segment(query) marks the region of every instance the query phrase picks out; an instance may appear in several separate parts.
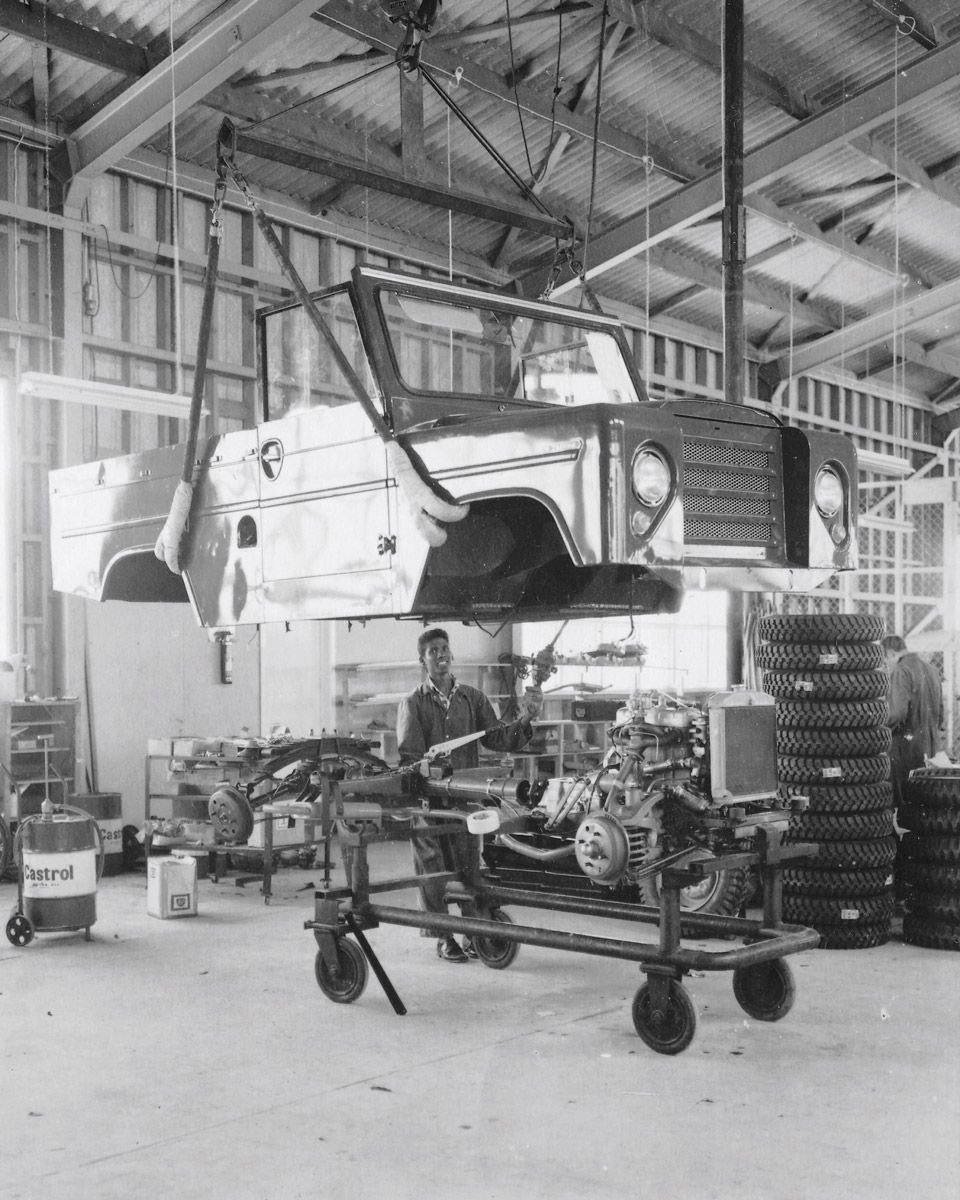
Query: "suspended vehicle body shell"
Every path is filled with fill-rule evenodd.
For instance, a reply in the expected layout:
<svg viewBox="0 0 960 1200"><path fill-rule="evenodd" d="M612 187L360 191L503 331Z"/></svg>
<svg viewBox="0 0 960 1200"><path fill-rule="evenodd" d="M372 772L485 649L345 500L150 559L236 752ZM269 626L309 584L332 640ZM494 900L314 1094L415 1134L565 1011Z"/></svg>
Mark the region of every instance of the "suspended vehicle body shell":
<svg viewBox="0 0 960 1200"><path fill-rule="evenodd" d="M55 589L89 598L190 602L201 624L214 627L300 619L391 617L532 619L678 610L685 587L739 590L806 590L856 565L856 451L843 435L794 429L753 408L697 400L649 401L620 321L587 312L360 266L348 283L316 294L315 303L367 393L362 404L297 302L257 314L264 420L256 427L199 440L193 501L178 577L153 555L183 466L183 449L174 446L51 472L52 559ZM470 512L447 526L443 545L429 545L391 474L384 442L364 409L371 403L429 485Z"/></svg>

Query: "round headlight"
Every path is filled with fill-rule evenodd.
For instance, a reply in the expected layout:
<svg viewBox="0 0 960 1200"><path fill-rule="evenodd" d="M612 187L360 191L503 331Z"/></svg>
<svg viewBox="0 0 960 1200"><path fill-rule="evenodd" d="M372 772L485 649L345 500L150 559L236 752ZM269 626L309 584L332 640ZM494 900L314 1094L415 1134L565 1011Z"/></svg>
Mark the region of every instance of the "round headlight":
<svg viewBox="0 0 960 1200"><path fill-rule="evenodd" d="M642 503L649 506L659 506L669 494L671 478L670 470L662 455L652 449L642 449L635 456L632 468L632 483L635 494Z"/></svg>
<svg viewBox="0 0 960 1200"><path fill-rule="evenodd" d="M833 518L842 508L844 497L844 491L842 481L836 470L830 466L826 465L821 467L817 473L814 485L814 498L818 510L824 518Z"/></svg>

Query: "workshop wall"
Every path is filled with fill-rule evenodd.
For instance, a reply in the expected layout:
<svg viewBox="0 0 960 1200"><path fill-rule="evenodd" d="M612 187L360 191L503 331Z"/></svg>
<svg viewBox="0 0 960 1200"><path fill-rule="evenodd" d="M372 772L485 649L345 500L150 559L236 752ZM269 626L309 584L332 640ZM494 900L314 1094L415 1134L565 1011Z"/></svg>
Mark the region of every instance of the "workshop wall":
<svg viewBox="0 0 960 1200"><path fill-rule="evenodd" d="M253 627L241 628L233 643L233 683L220 683L220 647L197 625L189 605L151 605L109 602L86 605L87 668L85 718L93 732L92 761L80 768L92 769L96 790L121 793L124 823L143 824L144 762L149 738L232 735L245 730L259 732L260 660L259 631Z"/></svg>

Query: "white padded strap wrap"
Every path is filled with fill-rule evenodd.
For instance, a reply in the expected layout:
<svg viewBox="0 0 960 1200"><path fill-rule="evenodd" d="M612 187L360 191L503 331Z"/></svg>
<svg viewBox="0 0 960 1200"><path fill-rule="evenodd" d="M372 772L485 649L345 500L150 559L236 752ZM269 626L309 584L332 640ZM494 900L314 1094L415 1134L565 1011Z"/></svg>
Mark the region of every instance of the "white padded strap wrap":
<svg viewBox="0 0 960 1200"><path fill-rule="evenodd" d="M420 477L403 448L393 439L385 441L389 472L394 476L399 490L412 514L418 530L431 546L438 547L446 541L447 533L437 522L452 522L462 520L469 512L469 505L452 504L439 497Z"/></svg>
<svg viewBox="0 0 960 1200"><path fill-rule="evenodd" d="M168 516L155 545L155 556L165 562L169 569L176 574L182 574L179 559L180 543L188 521L193 495L193 484L181 480L176 489Z"/></svg>

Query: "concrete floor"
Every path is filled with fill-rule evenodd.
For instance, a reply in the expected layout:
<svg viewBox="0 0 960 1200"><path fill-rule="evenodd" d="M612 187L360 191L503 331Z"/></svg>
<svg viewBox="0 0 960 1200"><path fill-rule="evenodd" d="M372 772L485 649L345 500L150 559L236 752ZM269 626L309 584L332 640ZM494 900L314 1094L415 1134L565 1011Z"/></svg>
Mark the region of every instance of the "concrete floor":
<svg viewBox="0 0 960 1200"><path fill-rule="evenodd" d="M687 978L700 1023L689 1050L671 1058L651 1052L634 1033L629 1006L641 976L632 964L524 946L510 970L441 963L415 930L384 926L369 935L409 1011L396 1017L375 979L354 1005L331 1004L314 983L311 892L296 890L319 873L288 869L276 876L274 902L266 907L256 886L201 880L198 917L163 921L147 916L144 874L102 879L92 942L77 934L39 933L28 948L0 947L0 1198L129 1200L138 1196L243 1200L514 1200L642 1200L696 1195L704 1200L956 1199L960 1194L960 956L892 942L868 951L808 951L790 959L798 984L794 1010L779 1024L755 1022L738 1009L727 972ZM649 939L650 927L523 911L523 921ZM374 873L405 866L406 846L383 847ZM0 885L0 911L10 912L17 888ZM383 902L415 903L411 891Z"/></svg>

